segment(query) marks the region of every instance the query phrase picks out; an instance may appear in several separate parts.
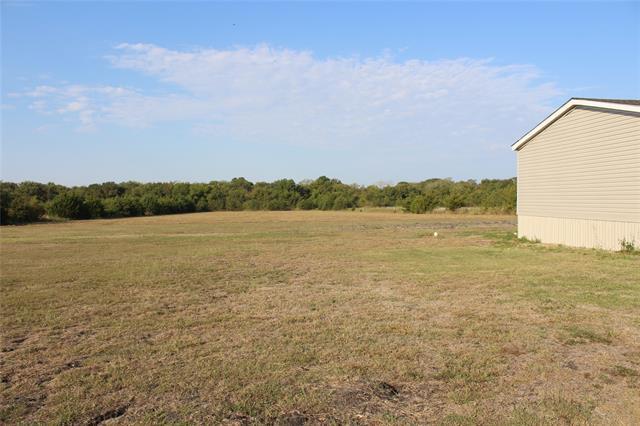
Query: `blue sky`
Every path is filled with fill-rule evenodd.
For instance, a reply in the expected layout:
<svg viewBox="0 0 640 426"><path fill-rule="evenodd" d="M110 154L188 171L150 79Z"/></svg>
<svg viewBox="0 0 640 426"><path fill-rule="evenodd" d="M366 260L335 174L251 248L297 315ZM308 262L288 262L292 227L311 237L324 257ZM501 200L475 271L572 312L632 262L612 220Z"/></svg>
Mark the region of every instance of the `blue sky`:
<svg viewBox="0 0 640 426"><path fill-rule="evenodd" d="M107 181L210 181L242 176L255 181L289 177L298 180L325 175L363 184L443 177L460 179L501 178L515 176L515 157L508 146L570 97L640 98L640 2L578 2L268 3L186 3L150 2L116 3L2 2L2 180L54 181L68 185Z"/></svg>

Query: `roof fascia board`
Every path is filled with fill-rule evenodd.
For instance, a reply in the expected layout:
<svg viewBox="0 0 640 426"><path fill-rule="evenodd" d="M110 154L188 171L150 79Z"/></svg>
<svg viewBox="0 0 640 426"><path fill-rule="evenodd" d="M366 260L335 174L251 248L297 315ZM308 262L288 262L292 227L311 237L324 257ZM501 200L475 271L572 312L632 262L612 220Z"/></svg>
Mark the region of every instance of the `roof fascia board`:
<svg viewBox="0 0 640 426"><path fill-rule="evenodd" d="M640 105L633 105L607 102L577 99L572 98L555 111L533 129L522 137L511 146L512 150L516 151L538 134L569 111L571 109L577 106L583 106L623 111L640 113Z"/></svg>

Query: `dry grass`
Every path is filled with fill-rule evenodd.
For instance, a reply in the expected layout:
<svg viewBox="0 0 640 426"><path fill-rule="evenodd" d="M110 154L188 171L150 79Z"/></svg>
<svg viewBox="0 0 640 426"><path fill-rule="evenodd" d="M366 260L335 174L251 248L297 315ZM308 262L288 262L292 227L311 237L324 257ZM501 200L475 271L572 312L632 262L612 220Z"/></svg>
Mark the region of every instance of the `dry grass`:
<svg viewBox="0 0 640 426"><path fill-rule="evenodd" d="M640 416L640 256L545 246L515 240L513 216L411 215L377 212L213 213L2 228L2 381L0 422L69 424L132 423L425 424L633 424Z"/></svg>

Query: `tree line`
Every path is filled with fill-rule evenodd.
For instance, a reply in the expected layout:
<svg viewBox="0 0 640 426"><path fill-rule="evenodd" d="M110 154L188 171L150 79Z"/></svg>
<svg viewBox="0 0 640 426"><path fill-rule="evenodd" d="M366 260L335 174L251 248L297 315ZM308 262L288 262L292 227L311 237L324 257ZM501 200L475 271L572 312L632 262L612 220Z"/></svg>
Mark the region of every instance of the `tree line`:
<svg viewBox="0 0 640 426"><path fill-rule="evenodd" d="M455 181L448 179L431 179L416 183L400 182L395 185L381 186L372 185L368 186L350 185L322 176L315 180L296 182L290 179L253 183L241 177L226 181L214 181L207 183L193 183L171 182L161 183L115 182L68 187L52 183L43 184L29 181L18 183L0 181L0 224L15 224L33 222L49 218L78 219L111 218L212 211L269 210L339 210L363 207L399 207L411 213L425 213L439 208L454 211L464 207L473 207L489 212L514 212L516 203L516 178Z"/></svg>

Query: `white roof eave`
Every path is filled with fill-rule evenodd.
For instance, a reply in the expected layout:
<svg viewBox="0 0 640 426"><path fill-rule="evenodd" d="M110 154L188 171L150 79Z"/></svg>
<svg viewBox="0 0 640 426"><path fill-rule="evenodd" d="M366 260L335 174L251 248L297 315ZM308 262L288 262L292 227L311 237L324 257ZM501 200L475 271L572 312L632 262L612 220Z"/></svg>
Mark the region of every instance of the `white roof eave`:
<svg viewBox="0 0 640 426"><path fill-rule="evenodd" d="M583 106L632 112L640 113L640 105L634 105L618 103L580 99L574 99L572 98L555 111L544 120L518 140L511 147L513 151L517 151L519 149L534 137L573 108L577 106Z"/></svg>

